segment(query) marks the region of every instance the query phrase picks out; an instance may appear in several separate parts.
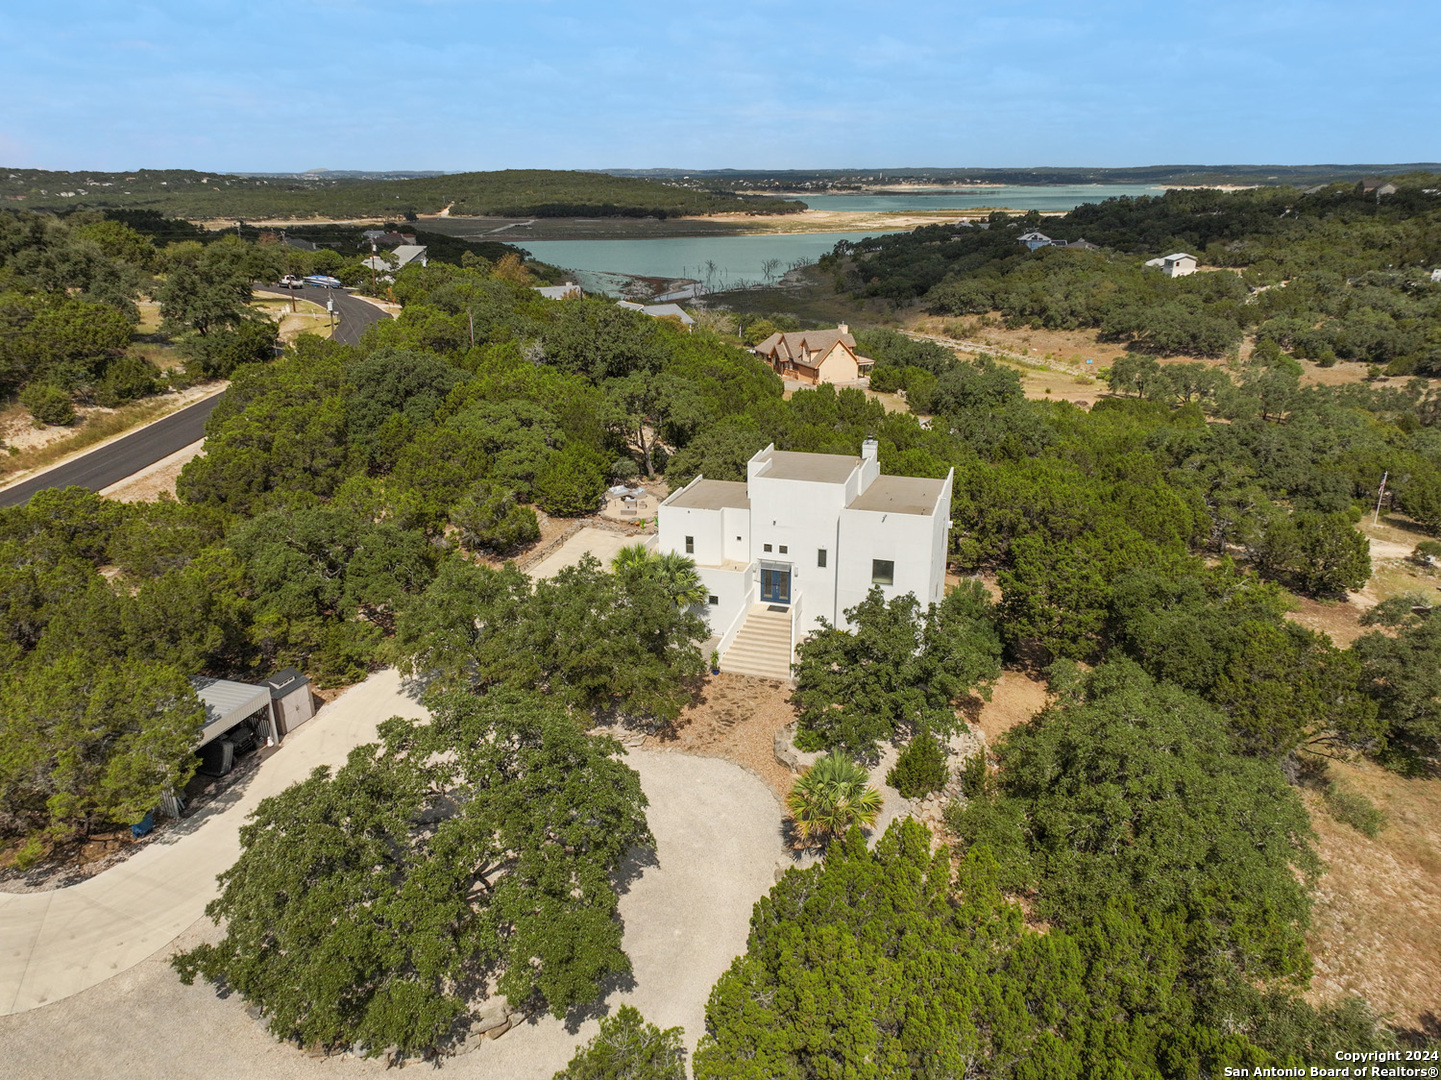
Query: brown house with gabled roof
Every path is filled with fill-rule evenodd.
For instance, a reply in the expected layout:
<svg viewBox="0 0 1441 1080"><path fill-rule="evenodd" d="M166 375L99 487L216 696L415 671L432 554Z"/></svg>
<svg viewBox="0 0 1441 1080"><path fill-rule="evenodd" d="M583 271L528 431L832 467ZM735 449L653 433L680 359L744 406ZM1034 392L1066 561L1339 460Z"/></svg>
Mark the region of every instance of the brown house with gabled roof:
<svg viewBox="0 0 1441 1080"><path fill-rule="evenodd" d="M840 324L837 328L829 330L812 330L773 334L755 347L754 352L769 363L778 374L785 378L816 385L823 383L847 384L855 382L869 374L872 361L855 353L856 343L846 324Z"/></svg>

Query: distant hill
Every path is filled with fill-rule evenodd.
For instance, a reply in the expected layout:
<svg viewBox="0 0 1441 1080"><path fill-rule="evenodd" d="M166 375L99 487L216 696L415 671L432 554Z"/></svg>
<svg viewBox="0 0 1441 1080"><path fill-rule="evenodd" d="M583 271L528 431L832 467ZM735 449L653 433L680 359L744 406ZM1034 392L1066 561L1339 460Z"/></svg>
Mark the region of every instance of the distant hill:
<svg viewBox="0 0 1441 1080"><path fill-rule="evenodd" d="M294 176L261 176L177 170L138 170L126 173L60 172L0 167L0 205L16 208L58 210L78 208L154 210L170 217L194 220L342 219L363 217L400 218L407 213L434 214L450 205L452 214L533 217L677 216L726 212L782 213L803 209L800 204L738 196L701 181L653 180L579 171L519 170L462 173L402 179L353 179L324 172Z"/></svg>
<svg viewBox="0 0 1441 1080"><path fill-rule="evenodd" d="M1049 167L1021 168L865 168L833 170L763 170L609 169L604 171L620 177L663 180L683 178L689 182L710 183L722 188L765 188L773 190L846 190L887 183L924 183L947 184L974 183L1060 185L1082 184L1231 185L1293 185L1305 187L1338 181L1355 181L1366 177L1441 172L1441 163L1392 164L1242 165L1163 165L1129 168Z"/></svg>

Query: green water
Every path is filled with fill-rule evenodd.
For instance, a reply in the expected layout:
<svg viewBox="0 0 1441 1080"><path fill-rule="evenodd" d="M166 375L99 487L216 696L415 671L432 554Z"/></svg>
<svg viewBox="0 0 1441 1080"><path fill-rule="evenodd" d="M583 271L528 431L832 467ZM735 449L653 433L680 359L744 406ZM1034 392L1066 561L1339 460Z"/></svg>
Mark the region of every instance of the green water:
<svg viewBox="0 0 1441 1080"><path fill-rule="evenodd" d="M812 263L842 240L855 240L884 231L869 232L629 239L524 241L520 244L538 260L571 270L584 287L613 292L619 287L618 277L636 276L696 280L716 290L766 283L766 261L778 260L777 276L798 263ZM714 263L714 271L707 271L707 262Z"/></svg>
<svg viewBox="0 0 1441 1080"><path fill-rule="evenodd" d="M888 231L867 232L581 240L512 240L530 251L536 259L568 269L583 286L593 291L617 292L629 276L693 280L714 290L766 284L768 260L778 260L778 275L798 263L813 263L841 240L854 240ZM962 210L986 206L1003 206L1020 210L1067 211L1084 202L1097 202L1111 197L1161 194L1163 189L1145 185L1084 185L1030 186L1008 185L889 195L821 195L801 197L810 207L823 210L854 211Z"/></svg>

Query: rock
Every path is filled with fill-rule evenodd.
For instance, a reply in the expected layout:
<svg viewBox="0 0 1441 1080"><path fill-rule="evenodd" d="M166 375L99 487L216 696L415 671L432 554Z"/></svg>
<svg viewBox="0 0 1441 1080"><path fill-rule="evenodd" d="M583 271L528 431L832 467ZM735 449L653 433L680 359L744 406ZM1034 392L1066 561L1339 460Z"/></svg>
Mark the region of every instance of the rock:
<svg viewBox="0 0 1441 1080"><path fill-rule="evenodd" d="M490 1039L497 1039L510 1030L513 1025L513 1020L507 1019L503 1024L491 1029L484 1033L484 1037Z"/></svg>
<svg viewBox="0 0 1441 1080"><path fill-rule="evenodd" d="M820 757L820 753L804 752L797 749L794 744L797 726L794 722L776 732L773 743L773 754L777 762L791 771L798 772L808 768Z"/></svg>

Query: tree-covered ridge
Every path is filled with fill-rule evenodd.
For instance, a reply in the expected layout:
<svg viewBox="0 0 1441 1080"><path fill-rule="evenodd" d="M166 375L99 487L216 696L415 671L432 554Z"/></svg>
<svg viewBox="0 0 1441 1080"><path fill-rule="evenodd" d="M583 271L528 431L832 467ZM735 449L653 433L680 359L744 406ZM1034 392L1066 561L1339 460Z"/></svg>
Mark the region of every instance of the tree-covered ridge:
<svg viewBox="0 0 1441 1080"><path fill-rule="evenodd" d="M1399 178L1397 193L1379 197L1340 183L1309 193L1286 187L1228 193L1172 190L1160 196L1124 197L1083 205L1058 218L992 216L986 227L939 225L842 245L823 263L853 295L921 305L937 315L999 314L1010 324L1055 329L1089 328L1135 352L1222 357L1248 334L1323 365L1349 359L1390 366L1392 374L1441 373L1441 289L1428 276L1441 260L1441 181L1430 175ZM1173 279L1141 264L1145 259L1180 251L1192 253L1211 271ZM1016 238L1035 227L1058 241L1087 241L1103 251L1048 246L1029 252Z"/></svg>
<svg viewBox="0 0 1441 1080"><path fill-rule="evenodd" d="M21 197L26 209L119 208L154 210L170 217L198 220L231 219L399 217L405 214L434 214L449 206L455 215L540 216L669 216L737 212L772 214L803 210L799 203L767 198L750 198L696 184L638 179L585 171L513 170L462 173L418 178L377 180L327 177L260 177L178 170L138 170L129 173L63 172L13 168L0 170L0 196Z"/></svg>

